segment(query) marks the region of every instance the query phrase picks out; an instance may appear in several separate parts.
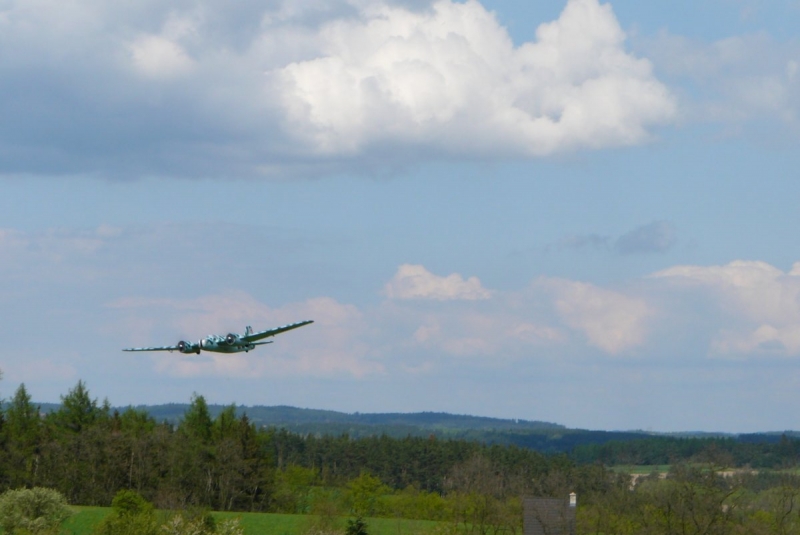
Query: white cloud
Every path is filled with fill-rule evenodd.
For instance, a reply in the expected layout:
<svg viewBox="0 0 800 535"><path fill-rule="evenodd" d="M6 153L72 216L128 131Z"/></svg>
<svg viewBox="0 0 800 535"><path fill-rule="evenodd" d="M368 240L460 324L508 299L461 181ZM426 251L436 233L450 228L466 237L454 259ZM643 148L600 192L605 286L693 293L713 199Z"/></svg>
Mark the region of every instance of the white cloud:
<svg viewBox="0 0 800 535"><path fill-rule="evenodd" d="M644 344L648 333L649 321L654 312L645 300L595 286L588 283L550 278L542 278L535 283L547 289L553 294L554 305L561 319L571 328L581 332L586 336L589 344L613 355L624 354Z"/></svg>
<svg viewBox="0 0 800 535"><path fill-rule="evenodd" d="M763 321L778 322L783 321L794 322L800 319L800 303L797 299L800 288L800 265L796 264L790 272L786 273L768 263L760 261L739 261L719 266L677 266L654 273L651 277L668 279L672 282L705 286L714 290L719 298L724 300L726 305L730 305L735 312L753 321Z"/></svg>
<svg viewBox="0 0 800 535"><path fill-rule="evenodd" d="M442 0L421 13L381 3L371 3L360 18L336 20L320 30L321 56L291 64L277 71L293 134L322 154L353 153L384 143L424 144L455 153L543 155L576 147L602 147L636 144L648 139L647 126L669 122L676 109L668 90L654 78L648 60L634 58L623 49L625 36L608 5L601 5L595 0L570 0L558 20L538 27L536 40L515 49L508 34L491 13L475 0L459 3Z"/></svg>
<svg viewBox="0 0 800 535"><path fill-rule="evenodd" d="M578 347L586 343L610 355L632 354L646 346L654 307L644 298L602 288L586 283L564 279L540 278L529 288L518 291L496 292L490 300L481 299L468 306L451 297L462 292L472 296L473 289L467 291L462 278L446 278L433 276L422 266L403 265L386 288L385 294L391 298L403 297L408 300L393 308L391 319L396 325L416 324L409 341L419 348L433 349L454 357L468 356L490 359L516 360L530 354L541 354L542 348L548 348L546 354L563 353L569 346ZM416 305L412 298L437 299L440 304L434 307Z"/></svg>
<svg viewBox="0 0 800 535"><path fill-rule="evenodd" d="M147 76L154 77L176 77L191 70L193 62L180 45L161 36L149 35L140 37L130 45L133 63L137 70Z"/></svg>
<svg viewBox="0 0 800 535"><path fill-rule="evenodd" d="M107 176L253 176L319 173L341 168L380 171L422 160L463 156L489 158L542 156L562 151L631 145L649 140L651 127L672 121L675 111L674 98L653 74L648 60L634 57L625 50L625 37L609 5L593 0L570 0L560 18L539 28L536 40L515 47L504 27L477 1L440 0L413 10L387 0L316 2L225 2L206 0L183 5L144 0L135 4L110 4L89 0L64 2L11 0L0 19L0 112L6 119L0 126L1 174L101 174Z"/></svg>
<svg viewBox="0 0 800 535"><path fill-rule="evenodd" d="M663 279L674 285L705 288L709 290L716 305L728 319L721 324L714 338L711 348L712 353L720 355L747 356L762 354L800 355L800 263L796 263L788 273L766 263L758 261L736 261L720 266L676 266L653 274L652 278Z"/></svg>
<svg viewBox="0 0 800 535"><path fill-rule="evenodd" d="M454 273L444 277L438 276L431 273L421 265L404 264L400 266L393 279L386 284L384 292L389 298L398 299L428 299L444 301L449 300L482 300L491 298L491 293L482 287L480 280L476 277L471 277L465 280L460 274Z"/></svg>

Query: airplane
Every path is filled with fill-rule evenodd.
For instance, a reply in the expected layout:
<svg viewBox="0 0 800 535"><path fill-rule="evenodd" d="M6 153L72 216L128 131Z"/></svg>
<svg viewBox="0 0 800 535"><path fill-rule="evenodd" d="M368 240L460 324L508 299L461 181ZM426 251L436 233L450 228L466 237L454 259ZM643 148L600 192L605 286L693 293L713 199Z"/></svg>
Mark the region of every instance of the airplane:
<svg viewBox="0 0 800 535"><path fill-rule="evenodd" d="M184 354L200 354L201 350L222 353L248 352L257 346L271 343L274 341L258 341L266 338L313 323L313 320L307 320L259 332L253 333L252 328L247 326L243 335L230 333L225 336L215 335L210 335L196 343L192 343L181 340L174 346L131 348L122 349L124 351L178 351Z"/></svg>

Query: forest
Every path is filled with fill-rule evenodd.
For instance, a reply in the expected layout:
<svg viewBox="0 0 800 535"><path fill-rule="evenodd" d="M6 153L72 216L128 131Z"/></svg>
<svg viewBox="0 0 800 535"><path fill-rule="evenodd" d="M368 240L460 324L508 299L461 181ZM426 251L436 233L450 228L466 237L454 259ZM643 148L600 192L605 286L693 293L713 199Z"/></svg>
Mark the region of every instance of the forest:
<svg viewBox="0 0 800 535"><path fill-rule="evenodd" d="M0 490L40 487L58 490L70 504L109 506L120 491L132 491L160 510L198 509L366 517L390 517L438 521L457 531L486 534L522 532L522 496L565 497L572 491L579 495L578 524L580 533L606 534L619 533L800 533L800 478L797 474L800 440L787 436L761 441L721 438L651 437L578 446L566 453L543 453L527 447L432 435L396 437L381 434L353 437L347 434L297 433L283 428L258 426L232 405L212 414L203 396L194 395L179 422L160 421L137 407L120 410L94 400L81 380L63 397L57 410L41 413L22 384L4 406L0 422ZM670 465L666 468L634 477L619 465Z"/></svg>

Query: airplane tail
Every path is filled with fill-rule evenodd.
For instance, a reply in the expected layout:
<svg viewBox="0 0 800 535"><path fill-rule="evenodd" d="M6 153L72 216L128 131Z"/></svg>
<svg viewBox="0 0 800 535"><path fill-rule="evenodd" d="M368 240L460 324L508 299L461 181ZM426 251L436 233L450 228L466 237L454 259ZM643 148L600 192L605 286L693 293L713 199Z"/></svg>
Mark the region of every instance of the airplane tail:
<svg viewBox="0 0 800 535"><path fill-rule="evenodd" d="M248 336L252 334L253 333L252 328L252 327L248 325L245 329L245 333L244 336Z"/></svg>

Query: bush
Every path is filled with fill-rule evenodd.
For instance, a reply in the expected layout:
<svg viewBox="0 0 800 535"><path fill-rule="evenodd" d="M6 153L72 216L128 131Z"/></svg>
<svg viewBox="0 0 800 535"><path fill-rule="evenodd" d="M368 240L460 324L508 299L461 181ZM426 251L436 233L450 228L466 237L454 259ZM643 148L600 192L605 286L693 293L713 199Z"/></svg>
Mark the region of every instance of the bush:
<svg viewBox="0 0 800 535"><path fill-rule="evenodd" d="M206 512L189 511L189 512L177 513L161 526L160 535L243 535L245 531L240 527L238 519L228 519L221 522L217 525L212 516Z"/></svg>
<svg viewBox="0 0 800 535"><path fill-rule="evenodd" d="M94 531L95 535L155 535L157 531L157 524L153 505L136 492L129 490L121 490L115 496L112 502L112 513L101 522Z"/></svg>
<svg viewBox="0 0 800 535"><path fill-rule="evenodd" d="M153 505L142 497L139 493L131 490L120 490L113 499L111 506L114 513L120 516L153 515Z"/></svg>
<svg viewBox="0 0 800 535"><path fill-rule="evenodd" d="M28 533L32 535L48 535L57 533L61 523L70 516L71 512L64 496L55 490L46 488L36 487L31 489L8 490L0 496L0 525L6 535Z"/></svg>
<svg viewBox="0 0 800 535"><path fill-rule="evenodd" d="M164 535L205 535L208 533L203 527L202 522L186 520L181 514L176 514L165 523L161 527L160 533Z"/></svg>
<svg viewBox="0 0 800 535"><path fill-rule="evenodd" d="M216 535L244 535L244 530L240 525L238 519L228 519L222 522L217 526Z"/></svg>
<svg viewBox="0 0 800 535"><path fill-rule="evenodd" d="M367 529L367 525L361 516L356 517L358 518L348 520L348 524L345 533L348 535L368 535Z"/></svg>

